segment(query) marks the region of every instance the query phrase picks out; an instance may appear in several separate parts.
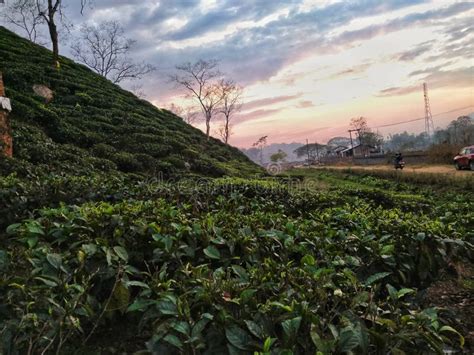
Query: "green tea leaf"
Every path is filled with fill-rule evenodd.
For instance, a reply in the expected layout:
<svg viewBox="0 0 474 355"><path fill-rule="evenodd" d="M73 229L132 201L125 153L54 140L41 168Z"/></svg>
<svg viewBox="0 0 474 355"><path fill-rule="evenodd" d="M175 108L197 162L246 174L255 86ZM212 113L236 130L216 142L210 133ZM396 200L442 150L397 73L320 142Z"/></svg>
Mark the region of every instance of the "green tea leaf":
<svg viewBox="0 0 474 355"><path fill-rule="evenodd" d="M184 334L184 335L188 335L190 332L190 327L188 323L183 321L178 321L172 325L172 328L178 332Z"/></svg>
<svg viewBox="0 0 474 355"><path fill-rule="evenodd" d="M9 235L14 235L16 234L19 227L21 227L22 224L20 223L15 223L17 224L12 224L7 227L6 229L6 233Z"/></svg>
<svg viewBox="0 0 474 355"><path fill-rule="evenodd" d="M338 347L339 351L343 353L348 352L355 348L359 345L359 340L352 327L347 327L343 329L342 329L339 335Z"/></svg>
<svg viewBox="0 0 474 355"><path fill-rule="evenodd" d="M255 336L260 339L266 338L265 337L265 333L262 327L256 323L250 320L246 320L244 321L247 326L248 330Z"/></svg>
<svg viewBox="0 0 474 355"><path fill-rule="evenodd" d="M126 284L127 287L131 286L135 286L144 288L148 289L150 288L146 283L138 281L127 281Z"/></svg>
<svg viewBox="0 0 474 355"><path fill-rule="evenodd" d="M37 280L41 281L46 285L50 287L55 287L59 285L55 282L42 277L35 277L35 280Z"/></svg>
<svg viewBox="0 0 474 355"><path fill-rule="evenodd" d="M413 289L409 288L401 288L397 293L397 298L399 298L399 299L408 294L414 293L417 292Z"/></svg>
<svg viewBox="0 0 474 355"><path fill-rule="evenodd" d="M36 222L32 222L27 224L26 227L29 234L43 235L45 234L42 226Z"/></svg>
<svg viewBox="0 0 474 355"><path fill-rule="evenodd" d="M210 245L211 246L209 246L203 250L204 254L210 258L219 260L220 258L220 254L219 250L215 247Z"/></svg>
<svg viewBox="0 0 474 355"><path fill-rule="evenodd" d="M314 266L316 262L315 261L314 257L311 255L308 254L301 258L301 261L300 261L302 265Z"/></svg>
<svg viewBox="0 0 474 355"><path fill-rule="evenodd" d="M177 336L171 334L167 334L163 339L163 340L172 345L180 349L182 349L183 345L181 341Z"/></svg>
<svg viewBox="0 0 474 355"><path fill-rule="evenodd" d="M160 312L165 315L178 315L178 311L176 305L169 301L163 300L158 302L157 303L157 307Z"/></svg>
<svg viewBox="0 0 474 355"><path fill-rule="evenodd" d="M47 254L46 258L49 263L50 264L56 269L60 269L60 268L62 264L62 259L61 255L52 253L51 254Z"/></svg>
<svg viewBox="0 0 474 355"><path fill-rule="evenodd" d="M151 305L156 304L156 301L154 300L149 300L137 299L127 308L127 312L140 311L145 309Z"/></svg>
<svg viewBox="0 0 474 355"><path fill-rule="evenodd" d="M439 330L440 334L442 332L449 332L457 334L459 336L460 344L461 347L464 347L465 342L465 338L455 329L450 326L446 325L444 326L442 326Z"/></svg>
<svg viewBox="0 0 474 355"><path fill-rule="evenodd" d="M232 325L227 327L226 326L225 331L226 337L230 344L231 344L235 347L241 350L247 350L249 349L249 345L252 339L251 338L248 334L247 332L246 332L236 325Z"/></svg>
<svg viewBox="0 0 474 355"><path fill-rule="evenodd" d="M365 283L366 285L370 285L386 277L392 273L390 272L380 272L382 273L377 273L372 275L366 279Z"/></svg>
<svg viewBox="0 0 474 355"><path fill-rule="evenodd" d="M266 353L270 352L271 347L277 339L275 338L267 337L264 343L263 348L263 352Z"/></svg>
<svg viewBox="0 0 474 355"><path fill-rule="evenodd" d="M232 268L233 270L243 281L248 282L249 278L248 279L248 275L244 268L238 265L232 265Z"/></svg>
<svg viewBox="0 0 474 355"><path fill-rule="evenodd" d="M301 324L302 318L303 317L295 317L295 318L284 321L280 324L282 324L283 331L288 340L292 341L292 340L296 339L297 334Z"/></svg>
<svg viewBox="0 0 474 355"><path fill-rule="evenodd" d="M121 246L115 246L113 249L115 252L123 261L128 262L128 254L126 250Z"/></svg>

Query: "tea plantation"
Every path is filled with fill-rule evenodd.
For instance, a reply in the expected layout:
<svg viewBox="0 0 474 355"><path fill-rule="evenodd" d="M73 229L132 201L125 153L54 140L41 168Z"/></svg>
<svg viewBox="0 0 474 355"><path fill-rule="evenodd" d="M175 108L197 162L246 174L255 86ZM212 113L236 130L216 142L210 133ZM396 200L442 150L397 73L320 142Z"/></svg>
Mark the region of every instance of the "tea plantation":
<svg viewBox="0 0 474 355"><path fill-rule="evenodd" d="M472 311L474 240L474 192L471 179L461 189L454 185L427 184L330 171L294 171L278 178L250 176L260 171L240 153L214 140L207 142L203 135L168 112L159 110L63 57L60 72L49 68L49 53L0 28L0 64L15 111L13 118L16 158L0 161L0 354L357 354L442 354L446 351L471 353L473 329ZM440 305L426 297L442 280L448 280L461 297L458 308ZM56 98L48 105L30 91L32 84L43 83L55 90Z"/></svg>
<svg viewBox="0 0 474 355"><path fill-rule="evenodd" d="M423 304L423 291L448 270L451 264L461 263L472 266L474 229L472 192L459 196L446 193L433 195L430 190L371 177L340 176L329 173L317 173L309 180L249 180L243 179L183 180L178 183L97 176L93 179L41 176L9 176L0 179L2 198L2 226L7 228L0 242L0 337L4 354L32 352L84 353L149 352L159 354L273 353L277 354L336 353L442 353L445 349L465 350L466 324L460 324L459 316ZM472 280L462 280L472 289Z"/></svg>

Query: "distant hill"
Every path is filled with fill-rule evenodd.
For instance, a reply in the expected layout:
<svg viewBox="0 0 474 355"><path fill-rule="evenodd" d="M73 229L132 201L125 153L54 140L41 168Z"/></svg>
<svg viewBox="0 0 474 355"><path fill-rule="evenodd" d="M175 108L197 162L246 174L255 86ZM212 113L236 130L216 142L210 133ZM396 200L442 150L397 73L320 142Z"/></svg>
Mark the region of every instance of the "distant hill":
<svg viewBox="0 0 474 355"><path fill-rule="evenodd" d="M213 138L208 141L201 131L189 125L167 110L161 110L96 74L84 66L62 56L60 71L51 66L51 52L22 38L0 26L0 70L3 74L7 95L12 101L13 111L10 116L13 129L15 162L23 166L44 164L50 170L69 173L100 170L150 174L160 172L170 177L188 172L206 176L243 175L261 170L236 148L228 146ZM44 85L53 91L54 99L48 103L33 91L33 85Z"/></svg>

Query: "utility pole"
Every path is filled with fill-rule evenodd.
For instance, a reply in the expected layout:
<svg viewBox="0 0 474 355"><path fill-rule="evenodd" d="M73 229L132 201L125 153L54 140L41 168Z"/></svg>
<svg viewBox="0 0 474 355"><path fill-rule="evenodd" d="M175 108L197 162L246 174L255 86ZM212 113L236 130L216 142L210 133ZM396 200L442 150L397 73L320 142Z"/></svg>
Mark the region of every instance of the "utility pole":
<svg viewBox="0 0 474 355"><path fill-rule="evenodd" d="M320 164L320 160L319 151L318 144L319 143L315 142L315 147L316 151L317 159L318 164Z"/></svg>
<svg viewBox="0 0 474 355"><path fill-rule="evenodd" d="M352 156L355 156L354 145L353 146L352 134L350 133L354 132L358 132L359 142L359 144L363 144L361 142L360 133L360 129L350 129L349 131L348 129L350 136L352 152Z"/></svg>
<svg viewBox="0 0 474 355"><path fill-rule="evenodd" d="M310 164L310 159L309 144L308 139L306 139L307 155L307 161L309 167Z"/></svg>
<svg viewBox="0 0 474 355"><path fill-rule="evenodd" d="M2 73L0 71L0 153L8 157L12 157L13 153L13 142L10 122L9 119L9 112L11 112L11 107L10 100L5 97L5 91L3 81Z"/></svg>

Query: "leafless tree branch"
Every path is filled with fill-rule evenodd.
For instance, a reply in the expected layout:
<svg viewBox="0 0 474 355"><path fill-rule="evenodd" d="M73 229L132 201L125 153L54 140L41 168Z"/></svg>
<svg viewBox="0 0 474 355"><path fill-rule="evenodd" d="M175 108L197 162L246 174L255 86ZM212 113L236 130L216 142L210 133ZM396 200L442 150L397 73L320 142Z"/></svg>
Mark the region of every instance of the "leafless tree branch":
<svg viewBox="0 0 474 355"><path fill-rule="evenodd" d="M156 69L152 65L144 63L134 63L127 57L136 42L125 37L124 30L118 22L114 21L108 21L97 26L89 25L85 25L80 28L81 35L71 47L75 58L99 74L107 78L116 84L128 79L139 79Z"/></svg>
<svg viewBox="0 0 474 355"><path fill-rule="evenodd" d="M36 44L39 37L37 27L44 22L43 18L38 14L36 6L35 0L14 0L7 5L4 10L2 16L6 22L11 24L21 29L25 32L28 39Z"/></svg>
<svg viewBox="0 0 474 355"><path fill-rule="evenodd" d="M208 140L210 135L210 123L217 110L222 98L219 94L219 89L217 81L222 75L218 68L218 63L215 59L206 61L201 59L194 63L186 63L176 66L177 74L170 77L170 80L182 87L188 92L188 97L192 98L198 103L205 118L206 124L206 135Z"/></svg>
<svg viewBox="0 0 474 355"><path fill-rule="evenodd" d="M218 112L224 116L224 123L219 132L222 139L227 145L229 140L232 133L231 120L234 114L240 110L242 106L241 98L243 89L239 86L232 80L223 79L219 82L218 87L219 95L221 99L221 103L218 108Z"/></svg>

